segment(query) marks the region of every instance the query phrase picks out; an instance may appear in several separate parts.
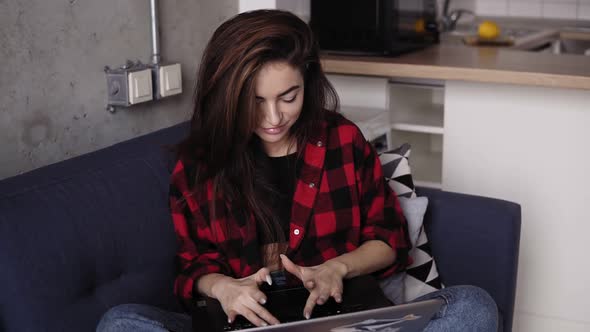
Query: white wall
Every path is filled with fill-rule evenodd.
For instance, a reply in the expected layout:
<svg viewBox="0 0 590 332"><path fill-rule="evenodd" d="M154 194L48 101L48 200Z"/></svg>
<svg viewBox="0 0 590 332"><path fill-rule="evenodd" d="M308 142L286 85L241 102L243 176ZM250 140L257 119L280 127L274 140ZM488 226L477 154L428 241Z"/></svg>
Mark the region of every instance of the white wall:
<svg viewBox="0 0 590 332"><path fill-rule="evenodd" d="M504 16L523 17L546 18L569 19L590 20L590 0L474 0L476 5L475 9L478 15L489 16Z"/></svg>

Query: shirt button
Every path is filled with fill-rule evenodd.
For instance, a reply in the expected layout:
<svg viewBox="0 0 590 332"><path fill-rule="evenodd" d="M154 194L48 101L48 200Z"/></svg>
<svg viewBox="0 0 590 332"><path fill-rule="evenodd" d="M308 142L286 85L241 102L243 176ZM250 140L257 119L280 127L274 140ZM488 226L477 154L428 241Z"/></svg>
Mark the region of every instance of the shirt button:
<svg viewBox="0 0 590 332"><path fill-rule="evenodd" d="M310 187L308 188L314 188L315 187L315 183L311 182L311 184L310 182L308 186Z"/></svg>
<svg viewBox="0 0 590 332"><path fill-rule="evenodd" d="M323 142L321 141L319 141L315 144L319 147L322 147L323 146Z"/></svg>
<svg viewBox="0 0 590 332"><path fill-rule="evenodd" d="M299 229L295 229L294 231L294 235L298 235L297 236L300 234L300 230Z"/></svg>

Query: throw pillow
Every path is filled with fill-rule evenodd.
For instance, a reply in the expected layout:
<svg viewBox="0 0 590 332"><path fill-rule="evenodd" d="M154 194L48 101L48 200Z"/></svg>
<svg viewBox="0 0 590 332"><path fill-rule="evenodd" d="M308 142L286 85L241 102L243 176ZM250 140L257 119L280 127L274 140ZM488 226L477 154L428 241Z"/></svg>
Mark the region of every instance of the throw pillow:
<svg viewBox="0 0 590 332"><path fill-rule="evenodd" d="M416 245L411 249L409 254L413 259L413 264L406 269L406 275L404 281L404 302L408 302L436 290L444 288L439 276L434 258L433 258L430 246L423 226L422 225Z"/></svg>
<svg viewBox="0 0 590 332"><path fill-rule="evenodd" d="M417 197L409 163L411 144L406 143L397 148L380 154L379 156L382 166L385 179L392 189L398 196L402 210L407 221L412 247L409 254L413 259L413 264L406 269L405 275L401 278L397 275L382 283L382 287L386 286L390 291L396 283L392 282L398 280L403 284L403 290L395 294L395 299L389 298L396 304L411 301L418 297L444 287L440 280L436 266L422 222L428 202L427 197ZM384 292L388 291L384 287Z"/></svg>
<svg viewBox="0 0 590 332"><path fill-rule="evenodd" d="M423 218L427 208L428 202L428 197L417 197L411 198L403 197L399 197L400 206L407 221L410 239L413 248L415 245L422 228ZM384 293L389 300L396 304L400 304L406 302L405 288L405 283L406 271L394 274L394 275L381 281L380 285Z"/></svg>
<svg viewBox="0 0 590 332"><path fill-rule="evenodd" d="M378 154L382 165L383 173L386 181L397 195L399 197L416 197L415 189L409 164L409 156L411 152L411 148L410 144L406 143L395 149Z"/></svg>
<svg viewBox="0 0 590 332"><path fill-rule="evenodd" d="M423 225L423 219L427 209L428 203L428 197L417 197L411 198L403 197L399 197L398 199L405 218L406 218L411 244L412 242L412 247L415 247Z"/></svg>

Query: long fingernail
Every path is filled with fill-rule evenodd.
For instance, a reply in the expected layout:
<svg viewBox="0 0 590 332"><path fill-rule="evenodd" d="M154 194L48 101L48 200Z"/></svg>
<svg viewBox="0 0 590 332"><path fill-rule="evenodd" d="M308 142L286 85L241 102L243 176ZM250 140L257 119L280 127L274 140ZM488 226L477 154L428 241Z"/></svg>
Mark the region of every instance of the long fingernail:
<svg viewBox="0 0 590 332"><path fill-rule="evenodd" d="M266 282L267 280L268 285L272 285L272 279L269 274L268 276L267 274L266 278Z"/></svg>

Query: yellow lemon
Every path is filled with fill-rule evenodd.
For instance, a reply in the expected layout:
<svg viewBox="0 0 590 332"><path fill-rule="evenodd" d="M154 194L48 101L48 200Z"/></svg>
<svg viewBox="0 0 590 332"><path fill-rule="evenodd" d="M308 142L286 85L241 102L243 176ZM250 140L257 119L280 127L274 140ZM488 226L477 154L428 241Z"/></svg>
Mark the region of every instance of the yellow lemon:
<svg viewBox="0 0 590 332"><path fill-rule="evenodd" d="M500 29L496 23L492 21L483 21L483 22L479 24L478 30L478 34L480 38L487 39L492 39L497 38L500 34Z"/></svg>

